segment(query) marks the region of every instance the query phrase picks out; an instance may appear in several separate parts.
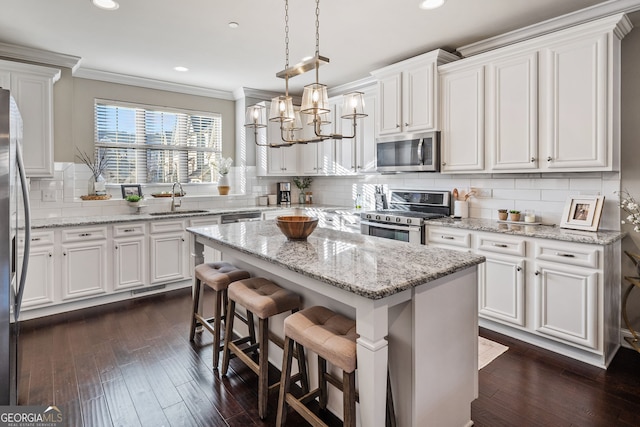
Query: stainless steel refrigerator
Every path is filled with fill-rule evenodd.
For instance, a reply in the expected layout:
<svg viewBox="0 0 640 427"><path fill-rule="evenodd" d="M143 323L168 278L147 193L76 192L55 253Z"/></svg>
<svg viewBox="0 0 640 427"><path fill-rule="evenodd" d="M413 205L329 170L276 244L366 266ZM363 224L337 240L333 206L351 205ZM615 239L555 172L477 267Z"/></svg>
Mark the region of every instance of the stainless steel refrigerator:
<svg viewBox="0 0 640 427"><path fill-rule="evenodd" d="M28 262L30 245L30 213L27 182L21 152L22 130L22 120L17 107L9 91L0 88L0 405L17 405L18 393L17 389L19 369L19 333L20 329L19 318ZM18 244L22 237L24 244Z"/></svg>

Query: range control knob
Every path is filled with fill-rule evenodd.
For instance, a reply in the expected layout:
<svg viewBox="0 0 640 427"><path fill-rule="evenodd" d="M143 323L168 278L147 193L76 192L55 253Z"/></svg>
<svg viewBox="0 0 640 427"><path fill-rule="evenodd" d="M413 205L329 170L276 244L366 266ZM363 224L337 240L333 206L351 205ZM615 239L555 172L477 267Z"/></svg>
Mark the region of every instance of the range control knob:
<svg viewBox="0 0 640 427"><path fill-rule="evenodd" d="M401 220L402 219L398 217L397 219L396 217L396 222L400 222Z"/></svg>
<svg viewBox="0 0 640 427"><path fill-rule="evenodd" d="M380 220L380 216L378 215L376 215L375 219L378 220Z"/></svg>
<svg viewBox="0 0 640 427"><path fill-rule="evenodd" d="M412 221L409 217L407 220L407 224L411 224Z"/></svg>
<svg viewBox="0 0 640 427"><path fill-rule="evenodd" d="M391 220L389 216L388 216L384 219L389 222Z"/></svg>
<svg viewBox="0 0 640 427"><path fill-rule="evenodd" d="M370 214L366 214L366 218L369 219L371 219L372 215Z"/></svg>

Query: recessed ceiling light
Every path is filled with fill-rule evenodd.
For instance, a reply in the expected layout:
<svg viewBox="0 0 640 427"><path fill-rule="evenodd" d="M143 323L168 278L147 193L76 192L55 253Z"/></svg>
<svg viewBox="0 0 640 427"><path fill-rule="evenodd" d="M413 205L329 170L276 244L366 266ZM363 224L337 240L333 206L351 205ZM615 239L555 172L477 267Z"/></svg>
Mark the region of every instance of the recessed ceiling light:
<svg viewBox="0 0 640 427"><path fill-rule="evenodd" d="M439 8L440 7L445 3L445 0L421 0L419 4L419 8L426 10Z"/></svg>
<svg viewBox="0 0 640 427"><path fill-rule="evenodd" d="M239 27L239 23L232 21L233 22L229 22L228 25L230 28L234 29Z"/></svg>
<svg viewBox="0 0 640 427"><path fill-rule="evenodd" d="M92 0L92 3L97 7L106 10L115 10L119 8L119 4L116 1L112 0Z"/></svg>
<svg viewBox="0 0 640 427"><path fill-rule="evenodd" d="M189 70L187 67L181 66L177 66L173 68L175 69L173 70L181 72L185 72Z"/></svg>

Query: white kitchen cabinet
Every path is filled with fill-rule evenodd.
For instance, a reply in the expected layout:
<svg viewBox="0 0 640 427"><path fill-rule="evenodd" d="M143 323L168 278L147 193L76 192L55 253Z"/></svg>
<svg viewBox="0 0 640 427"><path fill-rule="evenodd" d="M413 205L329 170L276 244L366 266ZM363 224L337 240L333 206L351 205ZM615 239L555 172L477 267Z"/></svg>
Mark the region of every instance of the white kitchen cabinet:
<svg viewBox="0 0 640 427"><path fill-rule="evenodd" d="M485 147L484 143L485 119L484 66L480 65L469 68L441 70L440 79L442 107L441 140L441 169L442 173L455 172L483 171L484 167Z"/></svg>
<svg viewBox="0 0 640 427"><path fill-rule="evenodd" d="M146 235L146 223L131 223L133 224L113 225L113 266L114 290L119 290L145 286L148 284L147 273L149 268L148 263L148 247Z"/></svg>
<svg viewBox="0 0 640 427"><path fill-rule="evenodd" d="M437 50L406 60L372 72L378 81L379 109L378 107L379 121L378 136L402 133L411 133L437 129L438 123L438 84L436 67L441 64L459 59L454 55L441 50Z"/></svg>
<svg viewBox="0 0 640 427"><path fill-rule="evenodd" d="M106 293L108 280L107 267L107 227L68 228L61 232L61 250L62 254L61 275L61 296L63 300L85 297Z"/></svg>
<svg viewBox="0 0 640 427"><path fill-rule="evenodd" d="M52 177L54 170L53 147L53 85L60 77L61 73L58 69L22 63L0 60L0 85L4 88L10 90L20 111L23 121L23 144L24 162L27 175L31 177Z"/></svg>
<svg viewBox="0 0 640 427"><path fill-rule="evenodd" d="M472 233L468 230L434 226L427 226L425 232L425 243L430 246L434 246L449 249L461 250L469 252L471 249L471 245Z"/></svg>
<svg viewBox="0 0 640 427"><path fill-rule="evenodd" d="M183 221L150 222L149 246L150 256L150 283L155 284L162 283L184 279L190 275L187 270L189 263L188 238Z"/></svg>
<svg viewBox="0 0 640 427"><path fill-rule="evenodd" d="M487 104L485 126L486 124L486 143L489 155L488 166L492 171L506 170L513 171L519 171L538 168L539 161L538 156L538 52L527 52L491 62L486 66L486 96Z"/></svg>
<svg viewBox="0 0 640 427"><path fill-rule="evenodd" d="M55 250L54 245L54 234L51 230L46 232L32 232L28 271L26 278L22 303L22 307L25 311L33 307L37 307L50 304L54 302L54 288L55 284L54 257ZM19 247L22 255L24 247L24 236L21 236ZM21 270L22 265L18 266Z"/></svg>
<svg viewBox="0 0 640 427"><path fill-rule="evenodd" d="M298 159L298 146L294 145L289 147L274 148L256 145L256 158L257 174L260 176L291 176L299 174ZM258 130L258 138L261 143L284 144L281 134L280 126L280 122L268 121L266 130ZM270 103L266 101L265 106L268 113L270 107Z"/></svg>
<svg viewBox="0 0 640 427"><path fill-rule="evenodd" d="M525 266L526 246L524 240L506 236L484 233L478 233L476 237L476 253L486 256L486 262L479 266L479 315L496 321L519 326L525 326Z"/></svg>

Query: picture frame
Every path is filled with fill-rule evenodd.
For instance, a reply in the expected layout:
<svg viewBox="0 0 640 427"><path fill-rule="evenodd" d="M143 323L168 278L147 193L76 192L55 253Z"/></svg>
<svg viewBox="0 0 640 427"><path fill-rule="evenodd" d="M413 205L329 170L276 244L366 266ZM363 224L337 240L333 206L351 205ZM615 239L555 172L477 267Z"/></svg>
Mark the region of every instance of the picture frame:
<svg viewBox="0 0 640 427"><path fill-rule="evenodd" d="M604 196L569 196L565 206L560 226L562 228L589 231L597 231L599 226L604 200Z"/></svg>
<svg viewBox="0 0 640 427"><path fill-rule="evenodd" d="M124 200L127 196L136 195L141 197L143 196L141 188L141 185L137 184L122 184L121 187L122 197Z"/></svg>

